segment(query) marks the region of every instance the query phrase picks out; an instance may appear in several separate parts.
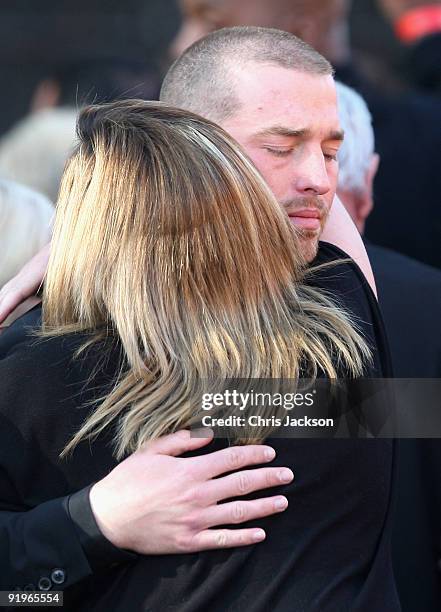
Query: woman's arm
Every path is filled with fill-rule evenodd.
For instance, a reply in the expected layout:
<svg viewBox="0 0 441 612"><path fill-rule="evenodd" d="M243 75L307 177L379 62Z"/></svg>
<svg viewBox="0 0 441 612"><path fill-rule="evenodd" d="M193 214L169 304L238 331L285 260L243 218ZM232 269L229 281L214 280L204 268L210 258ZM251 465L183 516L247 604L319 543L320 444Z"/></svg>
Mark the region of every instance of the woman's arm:
<svg viewBox="0 0 441 612"><path fill-rule="evenodd" d="M374 293L377 296L375 281L370 263L363 241L355 225L338 197L336 195L332 206L323 232L320 239L338 247L350 256L357 264L363 273Z"/></svg>

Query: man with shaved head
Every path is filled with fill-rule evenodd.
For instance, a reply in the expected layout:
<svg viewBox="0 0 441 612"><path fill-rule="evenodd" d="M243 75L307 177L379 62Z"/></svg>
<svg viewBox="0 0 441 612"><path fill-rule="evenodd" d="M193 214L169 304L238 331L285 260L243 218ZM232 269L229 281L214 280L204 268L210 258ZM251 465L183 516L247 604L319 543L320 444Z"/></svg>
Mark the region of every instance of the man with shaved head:
<svg viewBox="0 0 441 612"><path fill-rule="evenodd" d="M166 103L198 113L219 124L243 146L269 185L300 234L307 259L312 260L317 252L319 238L323 230L335 194L338 168L336 157L343 135L339 125L332 67L326 59L299 39L285 32L262 28L233 28L216 32L188 49L170 69L163 82L160 99Z"/></svg>
<svg viewBox="0 0 441 612"><path fill-rule="evenodd" d="M311 45L332 63L340 80L357 89L365 98L372 113L378 151L383 161L375 179L376 199L378 203L368 221L367 236L376 243L394 249L432 265L441 267L441 209L439 201L441 182L439 145L441 141L441 109L438 101L423 95L409 95L385 96L379 87L373 87L353 63L349 35L349 20L350 0L180 0L183 24L171 46L171 54L174 59L194 42L209 33L220 28L245 25L277 28L293 33ZM431 218L434 222L427 226L427 218Z"/></svg>

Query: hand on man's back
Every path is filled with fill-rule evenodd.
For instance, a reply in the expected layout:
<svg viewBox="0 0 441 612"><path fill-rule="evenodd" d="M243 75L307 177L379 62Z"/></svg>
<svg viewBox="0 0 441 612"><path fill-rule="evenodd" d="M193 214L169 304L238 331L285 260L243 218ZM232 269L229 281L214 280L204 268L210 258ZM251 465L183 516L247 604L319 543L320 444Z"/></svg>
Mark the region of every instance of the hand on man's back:
<svg viewBox="0 0 441 612"><path fill-rule="evenodd" d="M218 504L221 500L239 497L262 489L289 484L294 477L290 469L262 467L250 470L236 471L249 466L269 463L276 455L271 447L260 445L233 447L196 457L181 458L177 455L204 447L212 438L210 433L205 438L191 437L190 431L180 431L149 443L122 462L104 478L93 486L90 493L90 502L98 525L104 536L116 546L143 554L161 554L188 553L211 549L236 547L255 544L265 538L264 530L257 528L233 529L215 529L218 525L238 524L280 512L287 508L288 500L282 495L245 501L239 500Z"/></svg>

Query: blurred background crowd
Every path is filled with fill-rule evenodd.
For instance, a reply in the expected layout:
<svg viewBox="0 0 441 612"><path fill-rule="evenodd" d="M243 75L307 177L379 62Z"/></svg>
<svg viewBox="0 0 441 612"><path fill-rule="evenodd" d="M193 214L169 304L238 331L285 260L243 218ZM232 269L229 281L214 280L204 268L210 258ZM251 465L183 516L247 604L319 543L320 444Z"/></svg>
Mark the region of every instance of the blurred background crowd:
<svg viewBox="0 0 441 612"><path fill-rule="evenodd" d="M374 135L355 131L342 155L343 167L340 195L365 239L376 275L397 377L441 377L441 347L439 317L441 310L441 235L441 3L418 0L162 0L77 0L3 1L0 10L0 35L3 50L0 59L0 77L3 84L0 118L0 286L6 282L49 240L51 219L64 163L73 145L77 111L83 104L125 98L157 99L161 79L173 59L204 34L224 26L259 25L287 30L307 41L330 60L336 70L336 78L361 94L367 106L364 110L349 98L342 106L344 129L361 120ZM421 504L415 505L415 490L402 483L399 502L403 511L396 544L397 572L404 610L439 610L441 605L441 489L440 476L441 454L437 444L422 449L408 445L408 468L418 483L433 471L438 488L426 487L420 496ZM427 525L425 541L410 529L415 523ZM361 160L357 181L352 180L354 160Z"/></svg>
<svg viewBox="0 0 441 612"><path fill-rule="evenodd" d="M441 206L441 159L439 153L441 138L441 44L439 3L426 3L420 0L249 0L131 0L121 3L99 0L34 1L2 2L0 28L3 52L0 61L1 78L7 90L0 103L0 177L27 185L55 201L64 161L71 147L77 109L86 102L111 100L120 97L156 98L163 75L172 59L199 37L219 27L235 25L265 25L291 31L310 43L334 64L338 78L363 94L372 115L377 151L381 160L374 182L375 207L366 222L366 236L375 243L401 252L433 266L441 267ZM1 283L17 269L18 261L0 277Z"/></svg>

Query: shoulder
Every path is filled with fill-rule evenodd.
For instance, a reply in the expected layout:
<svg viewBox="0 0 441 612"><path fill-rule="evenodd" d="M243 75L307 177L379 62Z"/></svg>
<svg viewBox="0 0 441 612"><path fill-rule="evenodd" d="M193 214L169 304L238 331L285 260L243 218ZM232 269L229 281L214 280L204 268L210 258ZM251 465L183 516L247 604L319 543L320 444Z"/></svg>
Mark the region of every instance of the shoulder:
<svg viewBox="0 0 441 612"><path fill-rule="evenodd" d="M311 264L311 268L313 269L324 264L333 264L316 269L310 277L313 284L336 293L341 298L345 296L349 299L354 295L359 302L366 303L376 308L376 299L362 271L352 258L340 248L332 244L320 241L318 253L315 259Z"/></svg>
<svg viewBox="0 0 441 612"><path fill-rule="evenodd" d="M72 335L59 337L29 339L15 346L0 363L0 480L1 502L28 507L79 489L104 475L113 464L110 443L113 433L109 431L103 439L92 446L86 440L75 452L75 460L61 460L59 454L93 409L93 405L108 389L113 382L116 368L112 355L96 346L77 358L75 352L84 342L86 336Z"/></svg>
<svg viewBox="0 0 441 612"><path fill-rule="evenodd" d="M8 372L14 375L10 378L33 376L33 378L41 377L45 378L50 374L55 378L65 379L68 375L69 371L68 365L72 363L75 351L81 346L81 341L85 340L85 336L73 336L75 335L41 338L31 331L20 338L10 349L4 359L0 361L1 372Z"/></svg>
<svg viewBox="0 0 441 612"><path fill-rule="evenodd" d="M39 304L13 322L10 326L3 329L0 335L0 359L4 358L14 346L27 340L33 335L36 330L40 329L41 325L41 304Z"/></svg>
<svg viewBox="0 0 441 612"><path fill-rule="evenodd" d="M98 390L111 383L117 368L117 356L112 346L100 343L85 350L81 355L77 357L77 351L90 338L83 334L71 334L57 337L41 338L31 334L23 341L15 345L0 362L0 411L2 415L17 418L17 413L36 416L40 412L44 412L45 417L58 411L61 405L64 410L71 406L78 406L93 399Z"/></svg>
<svg viewBox="0 0 441 612"><path fill-rule="evenodd" d="M387 377L392 375L388 343L381 313L376 297L359 267L344 251L332 244L320 242L317 257L312 263L312 267L323 264L332 263L333 265L323 267L312 274L309 283L328 293L351 317L373 352L374 366L369 375L375 377Z"/></svg>
<svg viewBox="0 0 441 612"><path fill-rule="evenodd" d="M441 271L433 267L401 254L385 248L369 245L368 250L377 283L380 305L387 316L403 320L407 318L408 323L415 323L420 331L426 327L429 334L434 341L433 326L438 319L441 308ZM425 317L420 317L423 312Z"/></svg>

